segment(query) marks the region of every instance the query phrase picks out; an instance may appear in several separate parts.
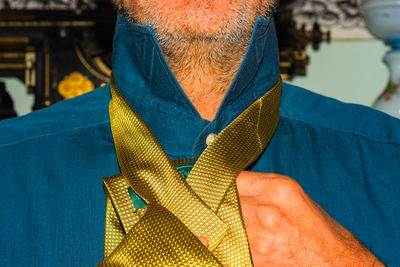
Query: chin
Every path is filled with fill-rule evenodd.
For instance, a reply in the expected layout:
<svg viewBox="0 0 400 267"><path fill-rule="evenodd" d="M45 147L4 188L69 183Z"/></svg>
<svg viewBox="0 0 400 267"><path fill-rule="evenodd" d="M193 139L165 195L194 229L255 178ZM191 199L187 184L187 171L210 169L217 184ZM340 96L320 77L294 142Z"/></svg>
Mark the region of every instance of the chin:
<svg viewBox="0 0 400 267"><path fill-rule="evenodd" d="M153 26L156 32L177 36L181 38L216 38L222 35L235 32L239 28L248 27L252 28L256 19L259 15L263 15L262 11L261 3L265 1L267 8L269 0L178 0L123 0L124 5L124 9L128 11L133 20L140 24Z"/></svg>

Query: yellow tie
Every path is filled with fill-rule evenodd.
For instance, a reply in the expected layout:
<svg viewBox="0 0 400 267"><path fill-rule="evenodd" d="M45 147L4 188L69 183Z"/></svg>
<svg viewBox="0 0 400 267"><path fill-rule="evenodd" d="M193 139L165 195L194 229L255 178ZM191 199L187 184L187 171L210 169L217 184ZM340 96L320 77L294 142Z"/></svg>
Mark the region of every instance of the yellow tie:
<svg viewBox="0 0 400 267"><path fill-rule="evenodd" d="M111 127L121 174L116 176L104 178L106 197L105 259L99 266L250 266L252 262L246 234L242 219L235 179L239 173L256 160L263 151L274 133L279 121L279 108L282 83L281 80L265 95L250 106L219 134L200 156L186 180L178 173L175 166L145 123L119 92L112 78L110 84L112 99L109 106ZM148 204L145 208L135 210L128 192L129 187ZM197 239L201 236L207 238L209 245L208 249Z"/></svg>

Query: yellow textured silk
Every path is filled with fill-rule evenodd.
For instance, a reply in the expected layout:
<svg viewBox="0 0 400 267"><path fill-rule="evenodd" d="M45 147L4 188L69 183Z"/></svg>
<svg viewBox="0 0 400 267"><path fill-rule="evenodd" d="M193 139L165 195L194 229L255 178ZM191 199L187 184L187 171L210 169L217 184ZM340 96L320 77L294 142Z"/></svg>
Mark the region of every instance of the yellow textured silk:
<svg viewBox="0 0 400 267"><path fill-rule="evenodd" d="M179 174L174 165L149 128L124 98L115 86L112 77L110 85L112 98L109 106L111 127L121 174L116 176L104 178L106 197L105 260L98 266L252 266L252 260L243 223L235 181L237 175L255 160L262 153L275 131L279 121L279 109L281 89L282 85L281 81L264 96L255 102L219 134L200 156L186 180ZM129 197L128 186L149 205L139 210L135 209ZM208 249L198 240L199 236L207 238L209 245Z"/></svg>

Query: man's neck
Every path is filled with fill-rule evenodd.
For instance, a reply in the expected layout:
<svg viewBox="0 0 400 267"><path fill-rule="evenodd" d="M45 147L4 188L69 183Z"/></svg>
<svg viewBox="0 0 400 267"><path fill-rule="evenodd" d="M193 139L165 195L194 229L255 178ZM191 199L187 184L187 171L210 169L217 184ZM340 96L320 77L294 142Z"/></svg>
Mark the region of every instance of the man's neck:
<svg viewBox="0 0 400 267"><path fill-rule="evenodd" d="M229 44L229 42L224 41L212 40L176 41L160 42L161 47L172 70L177 80L186 94L198 111L202 118L209 120L213 120L220 105L236 74L243 59L250 39L250 36L241 39L242 43Z"/></svg>

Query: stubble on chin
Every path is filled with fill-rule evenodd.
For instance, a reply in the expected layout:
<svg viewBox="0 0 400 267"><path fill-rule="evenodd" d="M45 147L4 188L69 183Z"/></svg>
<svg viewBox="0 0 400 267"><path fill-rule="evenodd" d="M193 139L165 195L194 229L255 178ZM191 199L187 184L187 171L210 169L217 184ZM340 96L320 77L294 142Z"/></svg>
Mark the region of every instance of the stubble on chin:
<svg viewBox="0 0 400 267"><path fill-rule="evenodd" d="M176 1L166 0L112 0L119 12L129 20L142 25L152 26L159 40L172 39L179 39L182 41L219 41L223 40L232 43L236 43L244 36L250 35L255 22L256 18L260 16L268 16L273 14L277 5L277 0L237 0L223 1L219 1L227 4L222 7L216 7L218 0L180 0Z"/></svg>

